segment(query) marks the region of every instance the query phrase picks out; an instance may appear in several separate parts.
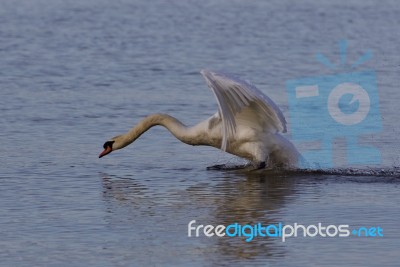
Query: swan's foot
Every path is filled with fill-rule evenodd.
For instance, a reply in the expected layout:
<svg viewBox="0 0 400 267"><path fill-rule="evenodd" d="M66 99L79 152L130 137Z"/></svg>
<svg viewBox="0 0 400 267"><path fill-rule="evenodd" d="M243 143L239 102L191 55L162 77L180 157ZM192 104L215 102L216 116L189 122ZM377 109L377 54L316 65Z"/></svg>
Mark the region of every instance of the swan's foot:
<svg viewBox="0 0 400 267"><path fill-rule="evenodd" d="M243 165L231 165L223 164L215 165L207 167L207 170L240 170L242 169L252 171L256 170L265 169L266 167L266 162L260 162L258 163L251 163Z"/></svg>
<svg viewBox="0 0 400 267"><path fill-rule="evenodd" d="M222 170L225 165L224 164L220 164L218 165L209 166L205 169L210 170Z"/></svg>
<svg viewBox="0 0 400 267"><path fill-rule="evenodd" d="M234 165L218 164L220 165L215 165L207 167L207 170L233 170L244 169L249 165Z"/></svg>
<svg viewBox="0 0 400 267"><path fill-rule="evenodd" d="M256 170L265 169L266 167L266 163L264 160L263 162L259 162L254 164L253 167L254 165L254 170Z"/></svg>
<svg viewBox="0 0 400 267"><path fill-rule="evenodd" d="M266 162L252 162L252 163L247 164L245 169L248 171L255 171L262 170L266 169L267 165Z"/></svg>

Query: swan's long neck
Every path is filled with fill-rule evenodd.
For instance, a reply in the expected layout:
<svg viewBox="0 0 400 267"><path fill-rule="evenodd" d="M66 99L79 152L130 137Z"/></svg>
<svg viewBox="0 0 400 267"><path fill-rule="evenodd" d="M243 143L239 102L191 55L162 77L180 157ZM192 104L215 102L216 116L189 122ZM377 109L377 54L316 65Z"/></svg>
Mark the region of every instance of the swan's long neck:
<svg viewBox="0 0 400 267"><path fill-rule="evenodd" d="M178 139L183 142L189 144L194 144L194 140L190 134L189 128L175 118L169 115L165 114L151 114L141 121L126 134L119 137L123 139L121 148L126 146L132 143L144 133L152 127L158 125L164 126L166 128Z"/></svg>

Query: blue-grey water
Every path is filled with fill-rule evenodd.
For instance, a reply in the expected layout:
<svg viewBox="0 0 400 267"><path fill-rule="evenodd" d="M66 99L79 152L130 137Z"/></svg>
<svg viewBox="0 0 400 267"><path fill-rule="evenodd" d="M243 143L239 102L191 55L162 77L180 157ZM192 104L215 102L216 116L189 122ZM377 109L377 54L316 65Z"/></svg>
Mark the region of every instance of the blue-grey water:
<svg viewBox="0 0 400 267"><path fill-rule="evenodd" d="M0 266L9 266L250 266L399 266L400 224L399 136L398 111L400 72L400 4L396 1L364 1L358 0L320 1L243 1L237 0L175 1L83 0L79 1L45 0L1 0L0 9ZM315 53L323 53L335 63L339 62L338 41L348 40L348 62L353 63L369 49L374 57L359 68L375 69L383 130L368 139L383 154L380 166L364 166L367 172L339 165L334 173L277 173L273 172L207 171L209 165L241 161L214 148L186 146L178 141L162 128L153 128L129 147L98 160L103 143L111 137L126 131L148 114L161 111L174 116L191 126L213 114L218 106L199 73L201 68L222 69L250 80L280 106L289 122L289 139L291 134L286 80L329 74L333 72L316 61ZM382 227L384 237L306 237L290 238L283 242L278 238L256 238L249 243L242 237L187 237L188 223L195 219L197 224L277 224L347 224L353 227ZM335 162L342 165L339 139Z"/></svg>

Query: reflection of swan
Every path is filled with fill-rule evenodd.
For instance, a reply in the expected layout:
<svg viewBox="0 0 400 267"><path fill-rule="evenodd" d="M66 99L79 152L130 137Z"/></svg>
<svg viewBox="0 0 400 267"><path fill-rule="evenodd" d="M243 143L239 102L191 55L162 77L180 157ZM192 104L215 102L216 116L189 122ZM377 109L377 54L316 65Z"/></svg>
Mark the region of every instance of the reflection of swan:
<svg viewBox="0 0 400 267"><path fill-rule="evenodd" d="M279 238L257 237L252 242L246 243L244 237L226 238L187 239L187 224L195 218L198 224L227 225L234 223L253 225L260 222L264 225L280 223L288 208L302 191L299 187L304 181L300 176L288 177L283 173L277 173L267 170L263 170L251 172L239 171L233 171L221 173L211 172L204 172L200 171L192 175L206 175L207 179L203 180L191 180L187 183L179 183L179 187L169 188L166 192L164 183L155 183L151 178L147 181L132 175L128 177L101 175L103 183L103 199L106 211L105 221L110 228L128 227L135 230L131 234L138 238L143 238L140 246L134 246L132 252L139 255L139 259L145 258L149 261L148 253L154 254L154 248L162 252L156 259L160 261L171 260L168 255L174 255L184 249L188 254L184 254L199 257L204 265L218 265L222 259L230 259L235 262L245 263L261 260L279 258L285 256L285 249ZM149 239L146 235L159 223L162 217L162 226L166 231ZM194 244L191 252L187 252L185 246L171 247L167 241L172 236L177 244L186 244L188 240ZM176 171L174 179L179 180L187 176L187 171ZM154 241L162 245L154 247Z"/></svg>
<svg viewBox="0 0 400 267"><path fill-rule="evenodd" d="M206 120L192 127L187 127L175 118L165 114L152 114L147 117L127 133L113 138L104 144L104 150L98 157L102 157L115 150L120 149L130 144L151 127L158 125L164 126L177 138L184 143L192 145L205 145L215 147L227 152L249 160L258 168L264 167L268 164L273 166L277 165L289 167L296 164L300 155L292 143L279 134L279 132L286 132L286 122L282 113L273 101L252 85L246 82L224 74L203 70L201 73L217 99L219 109L217 113Z"/></svg>
<svg viewBox="0 0 400 267"><path fill-rule="evenodd" d="M238 171L225 173L222 183L218 184L216 192L210 195L219 195L219 198L212 213L214 225L229 225L233 223L237 223L241 225L253 225L260 223L265 226L272 224L277 225L282 219L282 214L287 207L296 197L299 190L297 187L299 183L297 177L287 177L283 172L279 173L269 170L251 172L242 172ZM279 238L261 237L257 237L251 242L244 244L245 240L243 236L234 238L219 238L216 245L220 254L224 257L232 257L236 260L240 261L245 260L253 260L269 258L279 258L285 256L285 251ZM193 203L197 203L197 199L193 199L194 196L191 196ZM205 223L203 220L198 223Z"/></svg>

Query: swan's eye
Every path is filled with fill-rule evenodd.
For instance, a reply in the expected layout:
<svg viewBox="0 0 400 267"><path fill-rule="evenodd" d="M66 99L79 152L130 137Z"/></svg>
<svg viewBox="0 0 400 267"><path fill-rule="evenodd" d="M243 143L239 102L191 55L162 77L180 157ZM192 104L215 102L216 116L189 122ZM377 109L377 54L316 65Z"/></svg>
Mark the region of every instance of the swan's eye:
<svg viewBox="0 0 400 267"><path fill-rule="evenodd" d="M108 147L112 148L112 146L115 141L108 141L104 143L103 148L106 149Z"/></svg>

